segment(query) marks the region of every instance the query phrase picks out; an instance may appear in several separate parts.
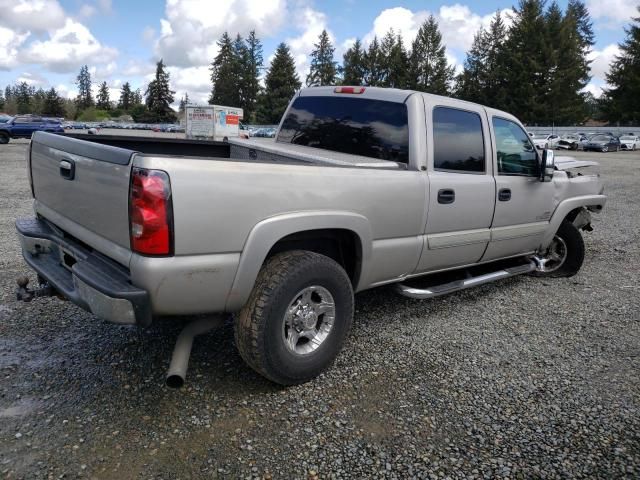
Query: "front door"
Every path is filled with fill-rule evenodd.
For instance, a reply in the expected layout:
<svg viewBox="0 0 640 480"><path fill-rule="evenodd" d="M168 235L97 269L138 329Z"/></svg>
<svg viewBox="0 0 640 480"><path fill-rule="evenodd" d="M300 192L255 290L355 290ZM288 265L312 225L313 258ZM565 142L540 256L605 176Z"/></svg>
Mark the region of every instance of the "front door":
<svg viewBox="0 0 640 480"><path fill-rule="evenodd" d="M540 182L539 177L540 160L537 152L529 137L519 124L511 119L504 118L497 115L490 115L496 159L495 169L496 193L495 213L491 229L491 241L482 260L487 261L505 257L534 252L538 247L547 228L549 220L555 207L553 182Z"/></svg>
<svg viewBox="0 0 640 480"><path fill-rule="evenodd" d="M422 254L416 272L420 273L445 269L479 262L488 244L495 199L495 190L487 119L483 108L469 103L461 109L458 102L436 97L425 97L428 123L427 131L429 190L430 194Z"/></svg>

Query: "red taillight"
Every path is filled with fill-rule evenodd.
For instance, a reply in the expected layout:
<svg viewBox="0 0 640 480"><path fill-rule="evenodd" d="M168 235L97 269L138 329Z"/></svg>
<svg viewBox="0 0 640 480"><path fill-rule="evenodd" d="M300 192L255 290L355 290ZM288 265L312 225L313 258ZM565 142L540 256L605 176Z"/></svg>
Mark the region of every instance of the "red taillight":
<svg viewBox="0 0 640 480"><path fill-rule="evenodd" d="M140 168L133 168L131 178L129 206L130 236L132 251L146 255L171 255L173 251L173 233L171 187L167 173L159 170L151 170Z"/></svg>
<svg viewBox="0 0 640 480"><path fill-rule="evenodd" d="M365 89L365 87L337 87L334 89L334 93L353 94L360 94L364 93Z"/></svg>

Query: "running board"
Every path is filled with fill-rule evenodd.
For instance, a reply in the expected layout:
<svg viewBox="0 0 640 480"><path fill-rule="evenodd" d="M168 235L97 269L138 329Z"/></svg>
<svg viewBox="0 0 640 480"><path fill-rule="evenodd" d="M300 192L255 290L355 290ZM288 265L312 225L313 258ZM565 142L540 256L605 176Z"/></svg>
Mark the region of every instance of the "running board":
<svg viewBox="0 0 640 480"><path fill-rule="evenodd" d="M420 299L425 299L451 293L457 291L511 277L532 272L537 268L535 264L532 260L530 263L502 269L497 271L465 279L434 286L424 289L416 288L401 284L396 284L396 289L400 294L411 298Z"/></svg>

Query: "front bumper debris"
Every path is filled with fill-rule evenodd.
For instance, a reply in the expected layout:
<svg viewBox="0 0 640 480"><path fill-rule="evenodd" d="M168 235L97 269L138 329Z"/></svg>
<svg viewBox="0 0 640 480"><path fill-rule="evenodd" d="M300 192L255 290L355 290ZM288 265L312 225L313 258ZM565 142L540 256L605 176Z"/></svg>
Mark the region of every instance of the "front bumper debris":
<svg viewBox="0 0 640 480"><path fill-rule="evenodd" d="M37 272L40 285L39 295L31 294L23 278L23 291L17 290L26 302L37 296L58 294L84 309L107 321L122 324L150 325L152 319L150 299L147 291L131 285L127 270L114 262L58 231L45 220L38 218L25 218L16 220L16 226L25 260L30 267Z"/></svg>

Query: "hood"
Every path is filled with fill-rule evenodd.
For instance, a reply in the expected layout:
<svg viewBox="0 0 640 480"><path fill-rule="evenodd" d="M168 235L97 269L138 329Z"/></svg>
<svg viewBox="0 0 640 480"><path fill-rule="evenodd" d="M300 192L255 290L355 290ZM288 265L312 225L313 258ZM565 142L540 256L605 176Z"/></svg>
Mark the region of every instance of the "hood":
<svg viewBox="0 0 640 480"><path fill-rule="evenodd" d="M554 165L556 170L566 171L571 169L595 166L599 165L599 163L594 161L583 160L579 160L573 157L561 157L557 156L554 160Z"/></svg>

